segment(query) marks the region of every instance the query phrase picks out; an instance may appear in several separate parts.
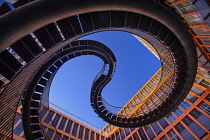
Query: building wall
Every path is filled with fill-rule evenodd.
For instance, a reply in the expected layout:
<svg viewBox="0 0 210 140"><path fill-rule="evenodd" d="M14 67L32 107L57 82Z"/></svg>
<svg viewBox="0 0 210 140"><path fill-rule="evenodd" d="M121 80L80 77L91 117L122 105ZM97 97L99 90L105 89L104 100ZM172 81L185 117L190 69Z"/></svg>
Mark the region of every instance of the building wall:
<svg viewBox="0 0 210 140"><path fill-rule="evenodd" d="M176 110L169 115L158 121L154 123L144 127L138 128L120 128L108 125L112 131L108 135L110 140L122 140L126 139L130 140L147 139L161 139L166 140L172 138L177 139L206 139L210 138L210 132L209 134L210 126L210 92L210 87L209 89L210 82L201 75L197 74L196 82L190 92L186 98ZM80 139L100 140L105 140L107 135L102 135L101 133L94 130L75 120L53 109L50 110L50 113L44 108L40 111L43 116L43 128L46 133L47 137L54 139L61 139L59 138L74 140ZM22 125L20 109L19 109L15 119L14 130L14 139L25 139L24 135ZM49 119L49 115L52 114L52 119L54 123ZM54 125L58 131L55 131Z"/></svg>
<svg viewBox="0 0 210 140"><path fill-rule="evenodd" d="M206 88L200 85L201 84L194 83L193 89L190 92L187 97L180 105L176 110L169 115L154 123L140 128L123 128L113 127L110 137L113 140L125 140L132 140L149 139L147 140L153 139L157 139L157 140L161 139L165 140L170 139L177 139L175 140L184 139L191 139L189 140L198 139L206 139L210 138L210 132L209 134L210 126L210 97L209 92L210 94L210 88Z"/></svg>
<svg viewBox="0 0 210 140"><path fill-rule="evenodd" d="M52 108L49 109L45 107L42 107L40 114L42 122L41 124L43 128L44 134L46 138L46 140L60 140L62 137L62 140L77 140L81 139L86 140L105 140L107 137L98 131L94 129L93 130L94 126L90 127L88 126L92 125L79 118L76 120L62 113ZM22 106L21 105L17 111L17 113L14 122L14 129L13 131L14 135L14 139L20 140L25 139L23 128L22 126L21 111Z"/></svg>
<svg viewBox="0 0 210 140"><path fill-rule="evenodd" d="M102 133L108 134L112 140L135 140L144 139L142 140L151 139L160 139L164 140L171 139L177 140L182 139L191 139L189 140L198 139L203 139L205 140L210 139L210 101L210 63L209 65L210 59L210 27L210 10L209 1L203 0L167 0L167 4L175 8L177 13L181 16L188 27L190 32L193 36L195 42L197 46L198 56L198 72L196 76L195 82L191 90L185 100L181 103L179 107L169 115L154 123L144 127L138 128L119 128L108 124L103 128ZM141 101L140 97L134 97L139 99Z"/></svg>

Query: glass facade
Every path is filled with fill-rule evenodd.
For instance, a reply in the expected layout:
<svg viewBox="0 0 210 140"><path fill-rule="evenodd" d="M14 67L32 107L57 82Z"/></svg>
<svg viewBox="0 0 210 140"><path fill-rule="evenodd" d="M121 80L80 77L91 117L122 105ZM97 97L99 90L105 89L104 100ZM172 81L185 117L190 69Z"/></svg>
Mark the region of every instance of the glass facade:
<svg viewBox="0 0 210 140"><path fill-rule="evenodd" d="M189 131L180 123L178 123L175 127L175 128L184 139L186 139L195 140L195 139Z"/></svg>
<svg viewBox="0 0 210 140"><path fill-rule="evenodd" d="M42 129L46 138L44 139L46 140L50 139L55 140L79 140L77 139L86 140L108 140L108 136L104 135L101 133L80 123L73 119L53 109L52 109L41 118L45 121L42 122ZM17 114L14 121L14 136L17 138L22 138L24 139L25 137L22 125L21 115L18 112ZM120 139L120 135L118 131L118 135L117 138Z"/></svg>
<svg viewBox="0 0 210 140"><path fill-rule="evenodd" d="M199 138L200 138L204 135L205 135L206 132L200 127L202 126L200 126L195 122L188 116L187 116L182 120L185 125L191 130L192 130L193 133Z"/></svg>
<svg viewBox="0 0 210 140"><path fill-rule="evenodd" d="M83 134L84 128L83 126L80 126L79 135L78 133L78 138L82 139L83 138Z"/></svg>
<svg viewBox="0 0 210 140"><path fill-rule="evenodd" d="M209 72L210 68L209 61L206 56L206 54L210 55L210 49L204 46L209 46L210 38L209 26L210 25L206 26L206 21L201 19L209 19L210 12L208 4L206 0L198 0L193 1L187 0L167 0L168 4L176 9L176 12L182 15L187 22L191 24L187 24L196 34L192 33L193 36L195 36L195 42L197 42L197 47L199 66L198 72L196 76L195 82L190 92L184 101L180 105L177 109L166 117L153 124L134 130L134 132L138 132L139 135L133 134L133 138L137 139L138 136L142 139L153 139L155 134L155 139L161 139L166 140L173 139L177 140L182 139L200 139L204 138L206 139L210 138L209 131L210 130L208 125L210 120L209 112L210 100L209 94L210 92L209 87L210 89L209 83L210 79ZM149 97L151 101L146 101L142 103L140 109L146 111L148 107L152 103L158 104L164 96L168 96L163 92L166 90L171 90L166 87L171 83L167 80L160 88L156 90L152 96L148 96L150 93L146 93L154 87L150 85L157 85L158 81L160 78L157 72L148 82L137 95L134 100L140 99L138 100L143 101L145 97ZM118 130L111 128L111 125L108 125L101 131L108 132L111 134ZM120 132L123 132L123 128L119 128ZM205 37L200 36L205 32ZM122 137L124 133L120 133ZM131 98L130 102L133 100Z"/></svg>
<svg viewBox="0 0 210 140"><path fill-rule="evenodd" d="M51 123L51 119L55 112L51 111L50 111L44 121L44 122L48 124L50 121Z"/></svg>
<svg viewBox="0 0 210 140"><path fill-rule="evenodd" d="M190 107L189 103L188 103L185 101L183 101L180 105L182 108L186 110L187 109Z"/></svg>
<svg viewBox="0 0 210 140"><path fill-rule="evenodd" d="M76 123L74 123L74 126L72 131L72 135L76 137L77 136L78 124Z"/></svg>
<svg viewBox="0 0 210 140"><path fill-rule="evenodd" d="M177 134L172 130L173 131L171 131L168 133L169 137L173 140L181 140Z"/></svg>
<svg viewBox="0 0 210 140"><path fill-rule="evenodd" d="M58 128L58 129L63 130L66 122L68 120L64 117L63 117Z"/></svg>
<svg viewBox="0 0 210 140"><path fill-rule="evenodd" d="M72 124L73 122L70 120L69 120L65 130L66 133L70 133Z"/></svg>
<svg viewBox="0 0 210 140"><path fill-rule="evenodd" d="M199 106L199 108L206 112L206 113L210 115L210 105L206 104L208 103L202 102Z"/></svg>
<svg viewBox="0 0 210 140"><path fill-rule="evenodd" d="M104 131L98 132L64 115L63 115L55 110L51 110L49 113L45 113L45 117L43 117L44 123L43 123L47 137L51 137L56 140L61 138L67 140L73 139L90 140L122 140L127 139L138 140L142 139L145 140L158 139L167 140L172 139L176 140L183 139L199 139L206 138L209 134L210 127L209 106L210 102L209 101L209 89L206 88L204 93L199 95L195 94L198 99L192 102L186 98L174 112L154 123L143 127L137 128L120 128L113 126L107 125L111 127L104 127L105 130L109 131L109 133L103 135ZM23 128L22 127L21 117L18 113L15 118L14 133L15 135L24 138ZM49 125L56 126L57 130L48 127Z"/></svg>
<svg viewBox="0 0 210 140"><path fill-rule="evenodd" d="M23 131L23 129L22 122L20 122L14 130L14 134L18 135L19 136Z"/></svg>
<svg viewBox="0 0 210 140"><path fill-rule="evenodd" d="M51 124L52 126L56 127L61 116L57 114L56 114Z"/></svg>

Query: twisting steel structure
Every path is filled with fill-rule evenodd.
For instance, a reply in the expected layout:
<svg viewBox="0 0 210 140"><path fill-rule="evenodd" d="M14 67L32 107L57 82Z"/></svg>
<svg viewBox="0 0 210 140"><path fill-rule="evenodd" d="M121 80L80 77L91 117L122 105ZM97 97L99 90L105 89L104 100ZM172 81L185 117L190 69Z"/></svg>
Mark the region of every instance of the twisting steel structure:
<svg viewBox="0 0 210 140"><path fill-rule="evenodd" d="M34 138L39 138L43 136L42 132L40 132L41 128L40 121L42 120L42 116L39 112L41 105L48 106L46 99L48 99L48 92L53 78L56 73L63 64L67 61L79 56L86 55L93 55L97 56L103 60L104 64L102 70L96 77L93 83L92 90L95 90L96 85L101 87L106 83L107 84L111 77L114 72L116 59L114 55L111 50L104 45L98 42L90 40L79 40L74 42L73 42L52 55L45 61L35 73L29 82L30 83L27 89L26 88L23 104L23 115L22 113L24 129L26 134L25 135L31 138L33 138L27 135L33 135ZM104 70L108 71L108 73L105 73ZM98 93L97 94L98 97Z"/></svg>
<svg viewBox="0 0 210 140"><path fill-rule="evenodd" d="M196 49L193 40L186 27L177 15L172 12L174 11L162 3L154 0L141 1L117 0L100 1L94 0L90 1L76 0L39 0L31 2L24 0L19 0L14 4L15 10L9 12L8 7L2 6L3 15L0 18L0 46L1 56L0 73L10 82L6 85L2 82L3 88L0 99L1 105L0 107L1 111L0 115L4 117L0 121L0 132L4 137L12 135L12 128L15 112L21 98L24 99L23 110L23 123L26 139L35 139L43 137L39 127L39 113L38 109L40 104L41 95L46 83L50 83L45 79L50 79L56 71L68 57L64 57L72 52L75 55L81 55L87 52L80 44L76 44L78 47L67 49L66 46L81 37L90 34L107 30L117 30L131 33L140 36L151 43L158 53L162 63L168 71L173 71L174 76L171 85L172 90L168 94L167 98L164 98L161 105L155 107L148 112L142 112L142 115L136 116L124 115L119 115L107 109L103 103L101 97L102 88L110 81L114 68L114 63L116 60L109 49L98 49L101 47L85 47L96 52L92 55L97 55L103 59L105 63L109 64L110 68L107 74L100 73L99 77L93 82L91 93L91 104L95 112L106 121L114 125L122 127L137 127L151 123L159 119L168 114L176 108L187 95L194 81L197 67ZM9 51L10 49L14 50L23 60L24 64L17 61ZM84 42L77 42L84 46ZM50 86L46 86L46 90L50 88ZM165 51L168 55L163 54ZM76 48L80 48L79 52Z"/></svg>

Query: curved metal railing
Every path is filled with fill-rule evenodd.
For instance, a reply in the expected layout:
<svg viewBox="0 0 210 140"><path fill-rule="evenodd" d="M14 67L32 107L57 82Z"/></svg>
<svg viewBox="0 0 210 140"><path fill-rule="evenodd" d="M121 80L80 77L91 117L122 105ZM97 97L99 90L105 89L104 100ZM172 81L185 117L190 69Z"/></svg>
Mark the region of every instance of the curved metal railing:
<svg viewBox="0 0 210 140"><path fill-rule="evenodd" d="M39 0L25 5L18 1L13 5L20 8L14 12L1 16L1 19L8 19L7 22L1 22L1 29L3 33L0 37L2 49L6 46L11 46L16 41L18 41L18 37L22 37L26 35L26 33L33 32L39 40L44 48L44 52L36 54L36 57L23 68L21 73L15 73L9 77L14 77L14 79L4 91L1 97L1 102L8 104L5 106L0 106L1 112L0 114L7 114L8 118L3 118L0 122L0 133L7 135L4 130L12 125L12 120L14 117L14 112L5 109L9 108L13 108L14 110L23 94L24 94L24 105L26 109L31 104L30 99L32 95L34 86L28 86L28 82L32 85L37 85L36 80L39 80L39 76L33 77L37 70L41 69L45 70L42 66L43 63L51 63L45 61L68 43L73 41L85 35L99 31L116 29L141 36L150 36L155 38L162 44L171 51L174 58L175 68L174 74L175 76L175 82L172 89L172 93L163 101L161 105L148 113L137 117L129 118L117 117L116 114L111 114L105 109L102 110L101 101L101 92L103 87L108 83L113 70L111 70L108 77L104 77L102 84L95 90L98 90L98 94L94 94L94 109L104 120L114 125L125 127L137 127L151 123L166 115L175 108L177 107L186 96L192 85L195 76L197 63L196 52L192 38L182 21L172 12L170 8L165 7L154 1L134 1L140 6L136 8L134 2L126 1L121 2L123 3L113 3L109 1L100 1L97 3L90 1L93 3L80 8L80 4L75 5L79 11L74 13L67 7L61 5L65 3L60 3L55 0L45 0L42 5ZM62 10L48 10L39 12L39 10L31 16L30 12L22 14L22 10L30 11L32 6L35 9L46 5L47 4L57 4L60 6L48 6L55 8L62 7ZM30 113L39 113L38 109L29 107L30 110L24 109L25 113L22 118L27 118ZM55 27L54 22L51 21L55 21L65 39L64 41L60 36L56 29L52 31L51 29ZM24 130L29 139L34 139L28 131L31 126L27 126ZM34 131L34 137L41 137L39 131ZM73 16L64 18L64 14L68 13ZM19 87L18 85L21 80L23 86ZM37 86L37 90L43 90L42 88ZM16 21L20 24L11 24ZM11 25L10 28L3 28L9 25ZM106 7L104 4L113 5ZM103 6L103 11L98 10ZM135 13L131 7L135 7ZM39 14L43 15L41 20ZM41 32L47 34L42 36ZM24 126L28 125L26 120ZM45 37L49 39L47 43ZM30 49L30 45L25 47ZM11 103L9 99L14 99ZM70 3L73 1L69 0L67 1ZM48 14L42 14L47 11ZM47 25L42 28L41 25ZM37 103L33 102L35 107ZM85 4L81 0L81 4ZM92 10L91 6L95 6ZM11 31L3 31L6 29ZM71 24L72 21L76 24ZM46 71L46 76L49 75ZM24 27L31 27L30 29ZM21 92L16 93L17 90ZM3 121L9 121L6 123ZM58 34L53 34L57 32Z"/></svg>

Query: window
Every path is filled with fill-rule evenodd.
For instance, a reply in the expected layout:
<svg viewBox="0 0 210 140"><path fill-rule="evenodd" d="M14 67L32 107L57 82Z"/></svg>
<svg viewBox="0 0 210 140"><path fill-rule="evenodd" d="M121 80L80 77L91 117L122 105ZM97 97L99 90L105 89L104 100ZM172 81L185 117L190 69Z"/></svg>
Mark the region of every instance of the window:
<svg viewBox="0 0 210 140"><path fill-rule="evenodd" d="M15 128L13 133L19 136L23 130L22 122L20 122L16 128Z"/></svg>
<svg viewBox="0 0 210 140"><path fill-rule="evenodd" d="M171 139L174 140L181 140L176 133L172 130L172 131L168 133L170 134L168 134Z"/></svg>
<svg viewBox="0 0 210 140"><path fill-rule="evenodd" d="M189 126L192 122L193 124L193 120L187 116L182 120L185 124L185 125Z"/></svg>
<svg viewBox="0 0 210 140"><path fill-rule="evenodd" d="M71 128L72 124L72 122L73 121L69 120L66 127L65 131L66 133L70 133Z"/></svg>
<svg viewBox="0 0 210 140"><path fill-rule="evenodd" d="M202 86L206 88L209 88L210 86L210 82L204 80L199 84Z"/></svg>
<svg viewBox="0 0 210 140"><path fill-rule="evenodd" d="M153 94L150 99L154 102L152 103L155 103L157 106L159 103L159 101Z"/></svg>
<svg viewBox="0 0 210 140"><path fill-rule="evenodd" d="M56 133L54 137L54 140L60 140L61 138L61 134L60 133Z"/></svg>
<svg viewBox="0 0 210 140"><path fill-rule="evenodd" d="M129 109L128 108L124 108L126 113L126 115L130 113Z"/></svg>
<svg viewBox="0 0 210 140"><path fill-rule="evenodd" d="M196 99L197 101L197 97L190 93L189 93L186 98L187 100L188 98L188 102L189 100L192 104Z"/></svg>
<svg viewBox="0 0 210 140"><path fill-rule="evenodd" d="M159 120L159 122L164 129L169 125L167 121L163 118L164 119Z"/></svg>
<svg viewBox="0 0 210 140"><path fill-rule="evenodd" d="M44 121L47 125L51 120L51 119L55 112L51 111L50 111Z"/></svg>
<svg viewBox="0 0 210 140"><path fill-rule="evenodd" d="M195 85L193 85L192 89L191 87L191 91L192 91L197 94L200 95L202 95L204 92L204 90Z"/></svg>
<svg viewBox="0 0 210 140"><path fill-rule="evenodd" d="M74 126L72 131L72 135L76 137L77 133L78 125L77 123L74 123Z"/></svg>
<svg viewBox="0 0 210 140"><path fill-rule="evenodd" d="M58 114L57 113L53 120L51 125L55 127L56 127L61 116Z"/></svg>
<svg viewBox="0 0 210 140"><path fill-rule="evenodd" d="M139 135L138 137L137 131L135 134L134 132L133 138L134 136L134 140L140 140Z"/></svg>
<svg viewBox="0 0 210 140"><path fill-rule="evenodd" d="M190 112L190 115L194 117L196 119L202 114L196 109L194 109L194 110Z"/></svg>
<svg viewBox="0 0 210 140"><path fill-rule="evenodd" d="M131 112L133 110L133 106L129 103L128 106L128 108Z"/></svg>
<svg viewBox="0 0 210 140"><path fill-rule="evenodd" d="M146 97L147 93L146 95L145 91L141 91L143 97Z"/></svg>
<svg viewBox="0 0 210 140"><path fill-rule="evenodd" d="M82 126L80 126L78 138L82 139L83 135L83 133L84 127Z"/></svg>
<svg viewBox="0 0 210 140"><path fill-rule="evenodd" d="M179 109L177 109L173 112L178 116L179 116L184 112L182 110L178 108Z"/></svg>
<svg viewBox="0 0 210 140"><path fill-rule="evenodd" d="M85 139L83 140L89 140L89 129L86 129L85 132Z"/></svg>
<svg viewBox="0 0 210 140"><path fill-rule="evenodd" d="M210 106L204 102L202 102L199 106L199 108L206 112L206 113L210 115Z"/></svg>
<svg viewBox="0 0 210 140"><path fill-rule="evenodd" d="M48 130L46 134L47 138L50 139L51 139L54 132L53 130L49 129Z"/></svg>
<svg viewBox="0 0 210 140"><path fill-rule="evenodd" d="M172 81L169 80L164 83L169 87L171 87L172 83L173 85Z"/></svg>
<svg viewBox="0 0 210 140"><path fill-rule="evenodd" d="M152 79L151 81L154 85L158 85L158 82L156 80Z"/></svg>
<svg viewBox="0 0 210 140"><path fill-rule="evenodd" d="M208 15L210 11L210 9L209 11L210 7L207 0L197 0L199 1L195 1L194 4L197 9L203 18L205 19Z"/></svg>
<svg viewBox="0 0 210 140"><path fill-rule="evenodd" d="M185 130L184 126L180 123L178 123L175 127L178 132L180 133L184 130Z"/></svg>
<svg viewBox="0 0 210 140"><path fill-rule="evenodd" d="M139 97L135 97L134 99L137 105L138 104L140 103L140 102L138 98Z"/></svg>
<svg viewBox="0 0 210 140"><path fill-rule="evenodd" d="M154 86L150 83L148 83L149 88L152 89L153 89Z"/></svg>
<svg viewBox="0 0 210 140"><path fill-rule="evenodd" d="M115 135L116 133L116 140L120 140L120 136L119 131L116 131Z"/></svg>
<svg viewBox="0 0 210 140"><path fill-rule="evenodd" d="M99 140L100 135L98 134L96 134L96 140Z"/></svg>
<svg viewBox="0 0 210 140"><path fill-rule="evenodd" d="M152 126L154 130L156 133L157 134L158 134L163 131L161 129L157 122L156 122L152 124Z"/></svg>
<svg viewBox="0 0 210 140"><path fill-rule="evenodd" d="M207 60L203 54L199 56L199 63L204 66L205 66L208 61ZM198 28L198 27L197 26L197 28ZM202 73L201 72L201 74L202 74Z"/></svg>
<svg viewBox="0 0 210 140"><path fill-rule="evenodd" d="M168 140L168 139L165 135L162 139L161 137L161 140Z"/></svg>
<svg viewBox="0 0 210 140"><path fill-rule="evenodd" d="M121 127L120 129L120 134L122 139L126 138L125 137L125 134L123 129Z"/></svg>
<svg viewBox="0 0 210 140"><path fill-rule="evenodd" d="M143 99L141 95L140 94L139 92L137 95L139 98L141 102Z"/></svg>
<svg viewBox="0 0 210 140"><path fill-rule="evenodd" d="M160 91L156 91L158 92L155 92L155 95L159 97L161 99L166 95L163 95Z"/></svg>
<svg viewBox="0 0 210 140"><path fill-rule="evenodd" d="M176 119L172 114L167 117L167 118L171 123L175 121Z"/></svg>
<svg viewBox="0 0 210 140"><path fill-rule="evenodd" d="M20 115L16 115L14 122L15 125L21 118L21 116Z"/></svg>
<svg viewBox="0 0 210 140"><path fill-rule="evenodd" d="M150 91L151 90L147 87L145 87L144 89L148 94Z"/></svg>
<svg viewBox="0 0 210 140"><path fill-rule="evenodd" d="M210 122L210 119L206 116L200 112L196 109L194 109L194 110L190 112L190 115L194 118L205 127L209 130L210 130L210 124L209 126Z"/></svg>
<svg viewBox="0 0 210 140"><path fill-rule="evenodd" d="M140 115L144 114L139 110L138 110L135 112L139 115Z"/></svg>
<svg viewBox="0 0 210 140"><path fill-rule="evenodd" d="M42 126L42 129L44 133L46 132L47 128L48 127Z"/></svg>
<svg viewBox="0 0 210 140"><path fill-rule="evenodd" d="M210 101L210 95L206 97L206 100Z"/></svg>
<svg viewBox="0 0 210 140"><path fill-rule="evenodd" d="M144 127L146 128L145 129L150 139L151 140L156 137L155 136L155 135L152 130L150 126L148 125Z"/></svg>
<svg viewBox="0 0 210 140"><path fill-rule="evenodd" d="M141 138L141 139L146 140L148 140L145 133L144 132L142 128L138 128L140 129L138 131Z"/></svg>
<svg viewBox="0 0 210 140"><path fill-rule="evenodd" d="M147 109L144 104L143 106L142 104L141 108L143 112L147 112Z"/></svg>
<svg viewBox="0 0 210 140"><path fill-rule="evenodd" d="M122 115L125 115L125 111L123 109L121 112Z"/></svg>
<svg viewBox="0 0 210 140"><path fill-rule="evenodd" d="M58 129L63 130L65 124L67 120L67 119L63 117L59 125Z"/></svg>
<svg viewBox="0 0 210 140"><path fill-rule="evenodd" d="M129 135L130 133L129 128L125 128L126 135Z"/></svg>
<svg viewBox="0 0 210 140"><path fill-rule="evenodd" d="M91 139L89 140L94 140L94 134L95 134L92 130L91 133Z"/></svg>
<svg viewBox="0 0 210 140"><path fill-rule="evenodd" d="M184 139L189 140L187 139L191 140L195 140L195 139L190 132L186 129L185 128L181 123L178 123L175 127L175 128L180 134Z"/></svg>
<svg viewBox="0 0 210 140"><path fill-rule="evenodd" d="M157 81L159 81L161 77L157 75L156 74L155 79L157 79Z"/></svg>
<svg viewBox="0 0 210 140"><path fill-rule="evenodd" d="M184 124L188 126L188 128L192 130L193 132L194 133L200 138L204 136L206 133L198 124L193 121L190 117L186 116L182 121L184 122Z"/></svg>
<svg viewBox="0 0 210 140"><path fill-rule="evenodd" d="M131 133L135 128L130 128Z"/></svg>
<svg viewBox="0 0 210 140"><path fill-rule="evenodd" d="M152 102L148 100L147 102L146 100L146 105L151 109L155 108L154 107L152 103L150 103Z"/></svg>
<svg viewBox="0 0 210 140"><path fill-rule="evenodd" d="M164 85L163 84L160 88L163 92L168 94L169 89L167 89L169 88Z"/></svg>
<svg viewBox="0 0 210 140"><path fill-rule="evenodd" d="M135 107L136 104L133 99L131 102L132 107Z"/></svg>
<svg viewBox="0 0 210 140"><path fill-rule="evenodd" d="M180 105L184 110L185 108L185 110L189 108L191 106L185 101L183 101Z"/></svg>

